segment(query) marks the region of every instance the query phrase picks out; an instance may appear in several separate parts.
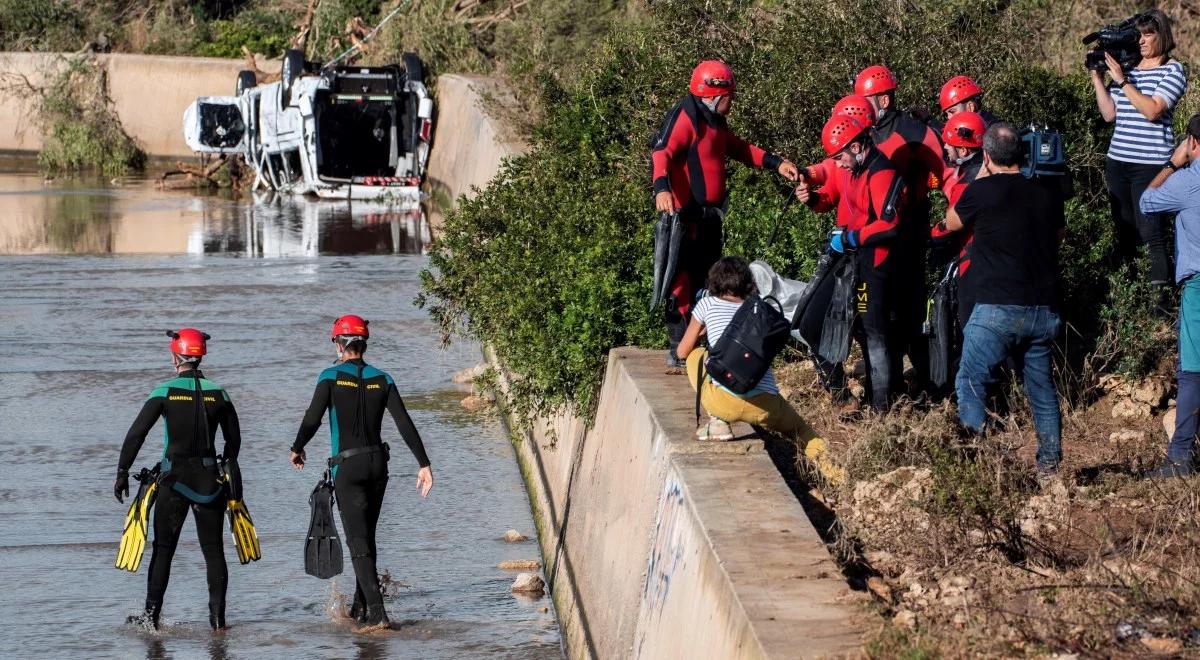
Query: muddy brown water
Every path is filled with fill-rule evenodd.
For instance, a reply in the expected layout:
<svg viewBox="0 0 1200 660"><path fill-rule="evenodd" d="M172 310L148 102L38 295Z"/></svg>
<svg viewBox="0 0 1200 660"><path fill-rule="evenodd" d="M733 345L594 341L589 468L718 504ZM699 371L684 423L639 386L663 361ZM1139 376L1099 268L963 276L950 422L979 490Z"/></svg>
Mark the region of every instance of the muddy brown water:
<svg viewBox="0 0 1200 660"><path fill-rule="evenodd" d="M429 232L420 212L304 200L257 200L156 190L150 179L44 181L29 160L0 160L0 386L0 581L6 588L0 604L0 657L237 658L561 657L559 633L551 600L516 597L508 589L516 574L495 568L501 561L539 558L536 540L510 545L499 538L512 527L534 536L528 503L505 431L495 417L468 414L457 403L469 392L450 383L452 373L480 361L478 347L459 341L446 350L426 313L413 306ZM151 634L122 624L143 603L149 548L136 575L112 568L126 507L113 500L111 486L121 440L150 389L172 375L163 329L197 325L213 336L204 372L229 390L241 417L246 498L261 537L263 560L241 567L228 539L230 631L216 636L208 630L203 563L191 521L185 526L166 598L164 631ZM303 574L302 547L309 516L307 497L320 475L315 468L292 471L286 454L319 373L333 358L327 332L332 318L352 311L370 319L373 337L367 359L394 376L433 460L436 486L426 501L414 491L416 464L392 426L384 431L394 450L379 537L380 566L398 582L385 603L399 630L359 635L329 611L354 584L348 573L326 582ZM162 450L161 426L148 436L135 465L151 465ZM310 445L310 455L329 451L326 424Z"/></svg>

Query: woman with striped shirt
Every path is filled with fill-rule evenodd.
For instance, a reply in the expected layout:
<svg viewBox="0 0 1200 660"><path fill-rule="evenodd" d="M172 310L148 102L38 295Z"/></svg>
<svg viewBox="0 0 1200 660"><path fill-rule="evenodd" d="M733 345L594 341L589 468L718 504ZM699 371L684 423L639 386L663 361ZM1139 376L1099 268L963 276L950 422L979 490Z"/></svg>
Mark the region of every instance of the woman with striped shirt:
<svg viewBox="0 0 1200 660"><path fill-rule="evenodd" d="M1143 214L1138 207L1138 199L1172 154L1175 145L1172 128L1174 107L1183 95L1186 87L1186 76L1183 65L1169 56L1175 44L1171 31L1170 20L1162 11L1155 9L1139 15L1135 23L1140 35L1141 62L1134 68L1125 72L1111 54L1105 54L1110 82L1105 84L1103 72L1091 70L1098 108L1105 121L1116 123L1106 159L1106 180L1117 230L1118 248L1123 258L1135 258L1138 245L1146 245L1149 251L1151 283L1163 286L1165 294L1172 281L1171 247L1168 243L1164 216L1159 214Z"/></svg>

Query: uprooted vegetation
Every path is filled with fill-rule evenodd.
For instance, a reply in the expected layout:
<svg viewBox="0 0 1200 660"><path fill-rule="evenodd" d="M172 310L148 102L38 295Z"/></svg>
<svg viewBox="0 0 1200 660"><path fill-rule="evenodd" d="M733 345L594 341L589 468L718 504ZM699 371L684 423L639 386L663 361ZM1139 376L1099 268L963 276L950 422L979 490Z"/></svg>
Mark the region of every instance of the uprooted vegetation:
<svg viewBox="0 0 1200 660"><path fill-rule="evenodd" d="M125 132L117 116L109 95L105 70L87 56L56 59L41 75L42 83L34 83L26 75L0 74L0 93L20 94L33 107L30 116L34 117L44 140L39 160L43 169L52 174L94 170L106 176L119 176L144 167L146 156L134 139Z"/></svg>

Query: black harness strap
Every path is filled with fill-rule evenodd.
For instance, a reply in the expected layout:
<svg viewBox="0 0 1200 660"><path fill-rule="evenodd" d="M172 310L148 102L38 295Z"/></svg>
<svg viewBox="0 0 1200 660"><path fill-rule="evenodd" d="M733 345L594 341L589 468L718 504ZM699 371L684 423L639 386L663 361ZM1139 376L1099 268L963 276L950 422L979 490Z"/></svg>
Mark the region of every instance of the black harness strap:
<svg viewBox="0 0 1200 660"><path fill-rule="evenodd" d="M328 459L327 463L329 468L333 468L348 459L357 456L379 452L384 452L386 461L390 456L390 446L386 443L380 443L382 444L344 450Z"/></svg>

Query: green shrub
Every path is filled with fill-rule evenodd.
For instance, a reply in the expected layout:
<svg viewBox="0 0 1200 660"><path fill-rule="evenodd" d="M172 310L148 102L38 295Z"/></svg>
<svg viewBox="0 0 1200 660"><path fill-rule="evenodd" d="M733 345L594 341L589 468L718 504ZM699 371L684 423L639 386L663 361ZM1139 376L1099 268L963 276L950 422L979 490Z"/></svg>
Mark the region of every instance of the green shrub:
<svg viewBox="0 0 1200 660"><path fill-rule="evenodd" d="M52 78L50 84L38 92L35 111L43 133L43 147L38 160L44 169L52 173L95 170L106 176L119 176L144 166L146 155L124 130L111 106L104 73L89 59L75 59L67 62L62 71Z"/></svg>
<svg viewBox="0 0 1200 660"><path fill-rule="evenodd" d="M208 41L199 45L195 50L195 54L216 57L241 58L243 47L254 53L262 54L268 57L277 57L282 55L295 31L293 23L296 19L287 13L260 8L252 8L241 12L231 19L210 21L207 25L209 36Z"/></svg>
<svg viewBox="0 0 1200 660"><path fill-rule="evenodd" d="M1064 251L1069 321L1091 316L1106 298L1112 239L1099 170L1109 129L1099 120L1087 80L1081 73L1064 76L1025 61L1018 48L1033 17L1021 3L975 2L910 3L902 14L883 0L856 3L663 0L598 40L586 66L565 82L544 69L538 104L545 113L533 129L531 153L508 166L477 199L446 216L445 234L435 245L424 299L446 332L465 332L494 345L501 359L521 378L526 409L572 402L586 409L594 399L608 347L629 343L650 346L666 344L660 321L646 310L650 285L649 141L666 111L683 95L691 68L697 60L716 57L731 62L739 78L739 95L730 122L748 140L804 164L820 159L818 134L831 105L850 89L847 81L866 64L884 62L900 77L899 104L902 108L934 105L940 85L953 74L970 73L987 91L987 102L996 113L1019 122L1048 121L1066 131L1079 196L1068 208L1068 229L1077 236ZM784 202L777 176L733 165L725 252L766 258L785 276L807 277L831 221L803 207L789 207L776 244L765 246Z"/></svg>

